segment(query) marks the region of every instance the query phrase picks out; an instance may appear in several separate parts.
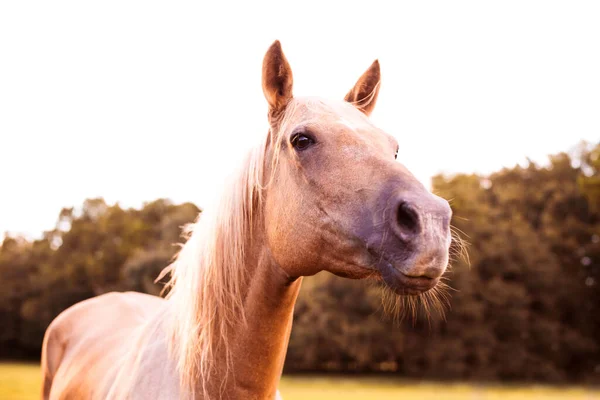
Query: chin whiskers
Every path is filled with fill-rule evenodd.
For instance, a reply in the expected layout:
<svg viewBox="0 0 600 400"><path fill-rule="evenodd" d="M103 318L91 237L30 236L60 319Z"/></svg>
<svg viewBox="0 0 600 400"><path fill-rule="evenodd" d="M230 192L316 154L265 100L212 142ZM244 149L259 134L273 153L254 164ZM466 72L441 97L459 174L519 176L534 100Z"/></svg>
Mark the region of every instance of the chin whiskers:
<svg viewBox="0 0 600 400"><path fill-rule="evenodd" d="M428 291L416 296L404 295L399 295L394 292L385 285L382 285L381 291L382 307L385 317L391 319L397 326L405 320L411 321L413 326L417 323L419 317L424 316L427 320L430 327L433 316L438 317L445 321L445 312L451 308L449 291L454 289L441 280L436 286Z"/></svg>

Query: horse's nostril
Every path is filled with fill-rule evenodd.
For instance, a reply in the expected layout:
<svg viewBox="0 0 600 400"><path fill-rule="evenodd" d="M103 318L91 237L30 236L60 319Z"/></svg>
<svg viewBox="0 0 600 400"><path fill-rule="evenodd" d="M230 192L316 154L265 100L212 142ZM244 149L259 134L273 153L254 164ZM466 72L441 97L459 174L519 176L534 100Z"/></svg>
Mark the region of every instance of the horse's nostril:
<svg viewBox="0 0 600 400"><path fill-rule="evenodd" d="M419 215L414 207L409 203L405 201L400 203L398 209L397 218L397 222L401 232L404 239L410 239L419 233L420 229Z"/></svg>

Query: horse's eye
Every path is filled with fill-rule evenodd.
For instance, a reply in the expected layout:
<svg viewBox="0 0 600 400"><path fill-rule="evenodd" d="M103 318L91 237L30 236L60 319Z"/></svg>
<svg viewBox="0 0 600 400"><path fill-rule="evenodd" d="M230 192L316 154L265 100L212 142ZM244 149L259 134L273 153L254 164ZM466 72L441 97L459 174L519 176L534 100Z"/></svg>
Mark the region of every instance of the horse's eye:
<svg viewBox="0 0 600 400"><path fill-rule="evenodd" d="M310 137L304 134L300 133L298 133L292 137L291 142L292 146L297 150L304 150L314 143L314 140Z"/></svg>

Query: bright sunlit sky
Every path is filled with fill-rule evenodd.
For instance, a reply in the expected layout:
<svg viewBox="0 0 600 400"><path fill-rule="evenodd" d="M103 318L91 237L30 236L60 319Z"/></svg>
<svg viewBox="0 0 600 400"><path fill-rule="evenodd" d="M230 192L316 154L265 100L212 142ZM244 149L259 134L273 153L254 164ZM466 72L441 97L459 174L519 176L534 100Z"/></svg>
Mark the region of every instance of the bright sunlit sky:
<svg viewBox="0 0 600 400"><path fill-rule="evenodd" d="M257 136L267 132L266 105L261 88L261 64L265 51L274 40L279 38L294 72L294 94L341 98L376 57L380 60L383 81L373 121L400 141L399 160L426 184L435 173L472 172L486 173L523 162L526 156L543 163L549 154L568 150L580 140L600 140L600 1L359 1L232 2L126 1L1 1L0 7L0 230L36 236L53 227L61 207L81 205L85 198L101 196L110 202L134 207L163 196L178 202L192 201L201 207L210 192L219 189L223 176Z"/></svg>

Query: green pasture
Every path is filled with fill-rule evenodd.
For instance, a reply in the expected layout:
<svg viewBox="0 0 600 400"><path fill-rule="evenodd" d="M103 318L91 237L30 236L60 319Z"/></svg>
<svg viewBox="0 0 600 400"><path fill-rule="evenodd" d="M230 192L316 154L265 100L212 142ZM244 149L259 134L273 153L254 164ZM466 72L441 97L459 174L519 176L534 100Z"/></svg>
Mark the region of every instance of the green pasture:
<svg viewBox="0 0 600 400"><path fill-rule="evenodd" d="M445 384L396 382L390 379L357 378L293 377L288 375L282 379L280 387L284 400L364 400L392 400L407 399L430 400L513 400L520 399L531 400L535 399L546 400L562 399L567 400L600 400L600 391L582 388L555 388L544 386L518 387L486 386L476 386L464 384ZM38 364L0 363L0 400L21 400L38 399L40 390L40 372Z"/></svg>

